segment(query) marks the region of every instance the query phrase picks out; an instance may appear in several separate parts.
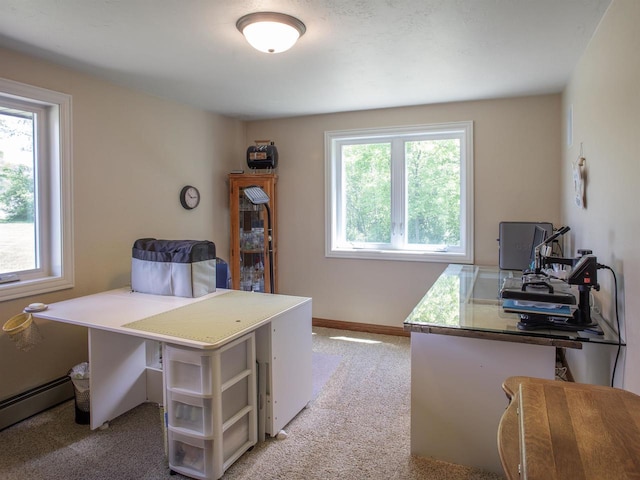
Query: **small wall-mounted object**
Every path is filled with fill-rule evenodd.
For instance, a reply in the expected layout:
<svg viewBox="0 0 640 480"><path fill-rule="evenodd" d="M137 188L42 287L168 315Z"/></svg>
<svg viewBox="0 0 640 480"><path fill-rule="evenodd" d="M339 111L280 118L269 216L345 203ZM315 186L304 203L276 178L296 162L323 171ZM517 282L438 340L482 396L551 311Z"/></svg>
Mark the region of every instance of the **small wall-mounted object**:
<svg viewBox="0 0 640 480"><path fill-rule="evenodd" d="M180 193L180 202L183 208L189 210L193 209L197 207L200 201L200 194L197 188L189 185L183 187Z"/></svg>
<svg viewBox="0 0 640 480"><path fill-rule="evenodd" d="M577 159L572 163L572 167L574 187L574 197L576 205L580 208L585 208L586 204L586 193L585 189L586 175L586 160L583 154L582 143L580 149L580 153Z"/></svg>
<svg viewBox="0 0 640 480"><path fill-rule="evenodd" d="M250 169L274 169L277 167L278 159L278 151L273 141L265 140L256 140L254 145L247 148L247 164Z"/></svg>

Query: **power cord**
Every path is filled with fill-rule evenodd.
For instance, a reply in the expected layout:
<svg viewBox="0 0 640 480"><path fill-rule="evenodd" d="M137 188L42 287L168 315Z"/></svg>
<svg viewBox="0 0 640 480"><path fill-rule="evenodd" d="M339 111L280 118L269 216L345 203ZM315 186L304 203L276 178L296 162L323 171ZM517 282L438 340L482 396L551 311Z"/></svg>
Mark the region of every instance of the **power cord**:
<svg viewBox="0 0 640 480"><path fill-rule="evenodd" d="M615 307L616 323L618 335L618 347L615 359L614 364L611 380L611 387L613 387L614 383L617 366L621 350L622 343L620 326L620 322L618 306L618 287L616 274L612 268L606 265L601 264L597 264L597 269L607 269L612 273L614 282L615 303Z"/></svg>

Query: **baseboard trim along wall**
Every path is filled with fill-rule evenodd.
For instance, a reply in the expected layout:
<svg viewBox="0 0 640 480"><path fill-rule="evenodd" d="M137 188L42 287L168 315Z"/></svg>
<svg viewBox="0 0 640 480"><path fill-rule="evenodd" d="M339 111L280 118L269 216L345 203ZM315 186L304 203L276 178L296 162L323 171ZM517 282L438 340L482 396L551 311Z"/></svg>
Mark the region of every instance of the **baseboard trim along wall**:
<svg viewBox="0 0 640 480"><path fill-rule="evenodd" d="M313 317L312 322L313 326L360 332L379 334L401 336L409 337L411 333L404 331L403 327L398 327L352 322L324 319Z"/></svg>
<svg viewBox="0 0 640 480"><path fill-rule="evenodd" d="M74 393L73 386L69 377L65 376L0 402L0 430L12 425L70 399L74 397Z"/></svg>

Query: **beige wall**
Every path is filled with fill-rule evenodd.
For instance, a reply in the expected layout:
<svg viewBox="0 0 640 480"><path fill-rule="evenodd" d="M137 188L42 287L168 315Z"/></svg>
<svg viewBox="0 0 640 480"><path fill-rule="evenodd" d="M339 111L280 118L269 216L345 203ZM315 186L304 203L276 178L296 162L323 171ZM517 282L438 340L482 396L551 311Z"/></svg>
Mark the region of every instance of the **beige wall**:
<svg viewBox="0 0 640 480"><path fill-rule="evenodd" d="M324 257L324 132L328 130L436 123L469 120L474 121L475 195L475 264L498 265L498 225L500 221L550 221L557 225L560 218L560 177L561 100L559 95L544 96L411 107L251 122L247 124L246 144L251 144L254 139L273 139L279 151L278 218L279 285L281 293L313 296L313 316L320 318L400 327L412 308L444 269L446 264L403 261L346 260Z"/></svg>
<svg viewBox="0 0 640 480"><path fill-rule="evenodd" d="M626 329L627 354L624 371L624 388L640 394L640 372L634 366L640 364L640 253L637 242L640 237L640 221L638 187L640 176L640 17L640 3L636 0L614 0L572 76L563 98L565 121L569 107L573 107L573 143L570 147L564 141L562 214L572 229L571 241L574 247L592 249L599 262L613 268L618 278L620 296L619 307ZM577 208L573 201L573 186L570 165L579 156L581 143L586 161L588 178L586 210ZM615 319L614 288L611 273L600 269L598 277L603 289L595 295L607 318ZM582 355L572 355L573 367L586 380L599 373L587 368ZM592 356L598 353L590 350Z"/></svg>
<svg viewBox="0 0 640 480"><path fill-rule="evenodd" d="M0 319L3 323L29 303L39 301L47 303L123 286L129 282L131 246L137 237L208 239L215 242L219 256L228 259L229 243L228 197L226 175L245 146L242 122L237 121L129 90L0 48L0 76L73 95L73 176L75 267L75 289L0 303ZM64 375L72 365L87 359L85 329L37 321L46 341L30 352L19 352L6 335L0 335L0 400ZM186 211L179 205L178 194L184 184L193 184L199 188L203 200L196 210Z"/></svg>
<svg viewBox="0 0 640 480"><path fill-rule="evenodd" d="M627 355L621 366L625 388L640 394L640 373L628 367L640 363L640 255L635 243L640 236L637 187L640 171L640 1L614 0L571 78L562 99L557 95L422 106L251 122L247 124L132 91L26 56L0 49L0 76L73 95L73 167L76 287L65 291L0 303L0 319L2 323L32 301L52 302L121 286L129 281L131 243L141 236L207 239L215 241L220 256L228 259L229 243L226 175L231 168L246 168L242 152L254 139L271 138L279 148L279 281L281 293L313 296L314 317L395 326L401 326L406 315L442 271L444 264L410 262L330 259L324 257L324 167L323 132L329 130L474 120L475 140L475 264L496 265L498 223L502 220L547 220L572 226L567 238L570 255L578 248L592 248L600 261L616 270L621 293L619 304L626 331ZM0 335L0 400L65 374L73 364L86 359L86 330L38 321L46 341L30 352L19 352L5 335ZM576 159L581 143L588 163L587 209L581 210L574 205L570 163ZM606 351L602 362L585 362L584 352L569 356L573 368L581 380L600 381L609 375L612 351ZM601 292L594 294L606 317L614 319L613 283L608 272L600 270ZM177 192L186 182L198 186L204 199L196 211L186 212L178 205ZM573 108L573 145L565 144L567 112ZM585 355L602 357L602 349L590 348ZM586 365L600 365L599 371L591 371Z"/></svg>

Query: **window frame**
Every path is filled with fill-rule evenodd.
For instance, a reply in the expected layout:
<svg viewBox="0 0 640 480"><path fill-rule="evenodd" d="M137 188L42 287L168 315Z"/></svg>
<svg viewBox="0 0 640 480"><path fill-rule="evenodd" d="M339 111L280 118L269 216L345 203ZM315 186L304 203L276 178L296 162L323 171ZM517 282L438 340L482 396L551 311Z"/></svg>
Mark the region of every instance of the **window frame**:
<svg viewBox="0 0 640 480"><path fill-rule="evenodd" d="M473 121L461 121L447 123L330 131L325 131L325 256L337 258L420 261L424 262L473 263L474 256L473 153ZM350 144L379 142L400 139L402 142L426 137L435 139L452 137L461 139L460 183L460 247L446 251L418 246L408 249L399 248L392 237L392 246L369 244L348 247L341 239L343 235L341 222L344 214L340 192L342 188L342 165L340 155L340 146ZM406 188L404 157L400 167L392 159L391 182L393 183L391 204L392 210L392 224L396 222L406 209ZM402 229L407 230L404 223ZM392 157L394 147L392 142Z"/></svg>
<svg viewBox="0 0 640 480"><path fill-rule="evenodd" d="M0 283L0 301L10 300L74 287L73 213L72 206L72 99L70 95L5 79L0 78L0 103L37 112L39 120L36 124L36 137L34 174L35 178L34 190L36 210L35 224L37 239L36 255L40 265L34 270L16 272L20 280L9 283Z"/></svg>

